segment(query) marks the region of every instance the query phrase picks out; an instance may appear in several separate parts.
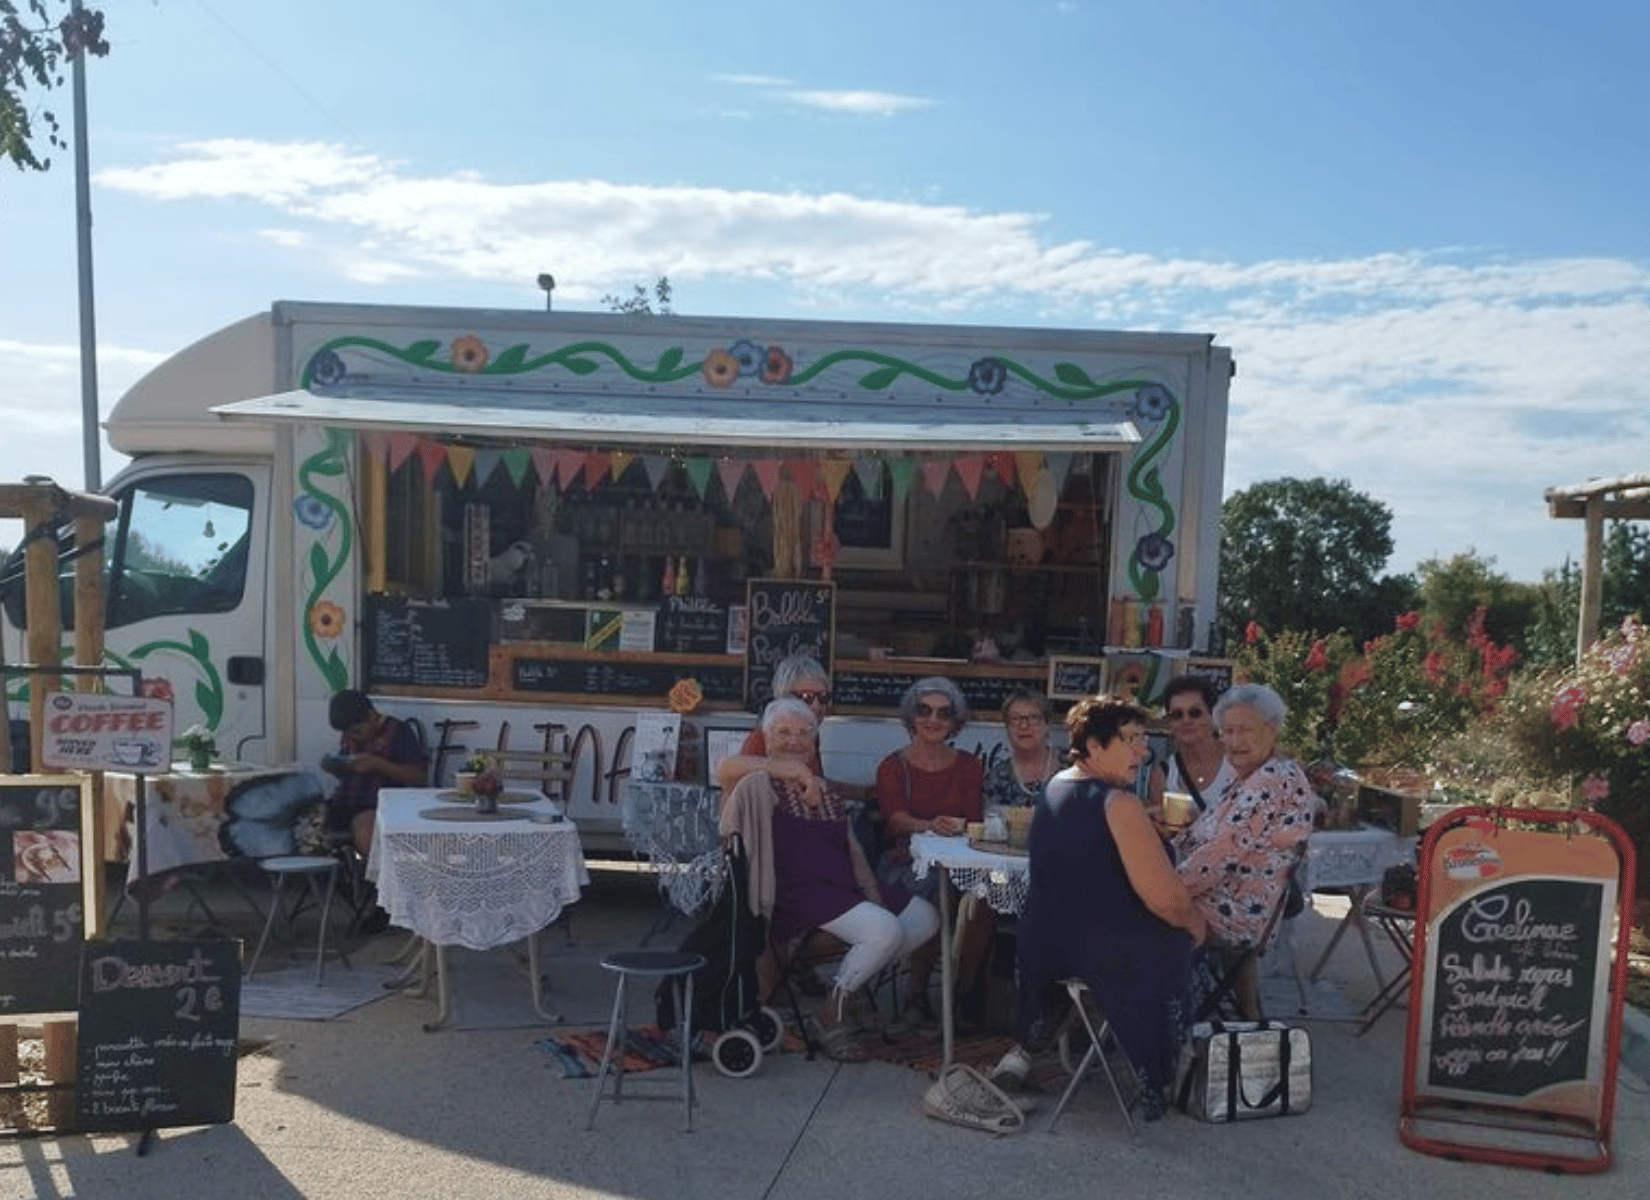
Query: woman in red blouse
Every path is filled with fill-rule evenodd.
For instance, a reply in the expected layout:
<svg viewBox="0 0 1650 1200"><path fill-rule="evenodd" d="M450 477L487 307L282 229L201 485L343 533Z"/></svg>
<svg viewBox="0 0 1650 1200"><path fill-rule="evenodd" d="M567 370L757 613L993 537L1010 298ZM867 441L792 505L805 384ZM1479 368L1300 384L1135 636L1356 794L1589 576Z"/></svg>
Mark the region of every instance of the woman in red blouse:
<svg viewBox="0 0 1650 1200"><path fill-rule="evenodd" d="M884 853L878 872L887 905L899 912L903 901L890 889L899 889L932 904L937 896L938 871L916 881L911 868L910 836L921 831L955 836L965 834L967 823L982 820L983 766L978 758L949 744L972 716L957 684L941 676L917 680L901 698L901 718L910 736L909 744L882 759L876 774L876 796L892 843ZM978 905L976 918L965 923L958 962L959 991L969 991L992 929L988 909ZM923 1019L933 1019L926 988L940 949L933 939L911 954L909 1004Z"/></svg>

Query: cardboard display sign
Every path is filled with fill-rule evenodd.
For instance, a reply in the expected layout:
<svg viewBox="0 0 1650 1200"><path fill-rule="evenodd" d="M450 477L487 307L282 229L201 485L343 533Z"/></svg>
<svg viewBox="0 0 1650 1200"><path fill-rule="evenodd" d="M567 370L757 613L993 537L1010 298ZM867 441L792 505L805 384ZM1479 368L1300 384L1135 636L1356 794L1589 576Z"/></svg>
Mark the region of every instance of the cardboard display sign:
<svg viewBox="0 0 1650 1200"><path fill-rule="evenodd" d="M142 697L126 697L84 692L49 692L45 698L45 719L42 743L42 760L48 767L84 770L109 770L148 774L167 770L171 761L173 710L171 701Z"/></svg>
<svg viewBox="0 0 1650 1200"><path fill-rule="evenodd" d="M1558 1171L1598 1171L1610 1164L1609 1142L1634 886L1634 849L1618 825L1593 813L1549 810L1462 808L1433 824L1421 846L1413 989L1409 1013L1400 1135L1405 1144L1428 1153Z"/></svg>

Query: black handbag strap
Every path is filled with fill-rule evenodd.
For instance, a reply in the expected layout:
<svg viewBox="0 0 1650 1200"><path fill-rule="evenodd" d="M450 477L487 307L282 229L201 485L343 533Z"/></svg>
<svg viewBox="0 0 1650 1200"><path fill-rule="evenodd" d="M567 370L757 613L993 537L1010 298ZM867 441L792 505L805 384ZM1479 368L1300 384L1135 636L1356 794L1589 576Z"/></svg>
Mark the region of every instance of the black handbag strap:
<svg viewBox="0 0 1650 1200"><path fill-rule="evenodd" d="M1199 812L1205 811L1207 806L1197 786L1193 777L1179 751L1175 750L1173 757L1177 768L1182 786L1192 798Z"/></svg>
<svg viewBox="0 0 1650 1200"><path fill-rule="evenodd" d="M1280 1115L1290 1115L1289 1087L1292 1047L1291 1030L1287 1027L1273 1027L1270 1022L1261 1022L1261 1028L1253 1032L1276 1032L1279 1039L1278 1061L1279 1079L1257 1102L1251 1102L1242 1091L1241 1051L1238 1032L1228 1032L1228 1112L1234 1114L1239 1110L1240 1101L1243 1108L1263 1110L1281 1101Z"/></svg>

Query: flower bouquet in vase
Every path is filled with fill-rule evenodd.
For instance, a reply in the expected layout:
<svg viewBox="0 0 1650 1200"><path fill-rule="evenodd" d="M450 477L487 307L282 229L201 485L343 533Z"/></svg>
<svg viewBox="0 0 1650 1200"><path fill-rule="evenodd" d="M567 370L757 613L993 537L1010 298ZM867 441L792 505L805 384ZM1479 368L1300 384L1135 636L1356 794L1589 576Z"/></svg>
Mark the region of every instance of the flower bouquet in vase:
<svg viewBox="0 0 1650 1200"><path fill-rule="evenodd" d="M498 796L504 791L504 781L492 760L484 755L477 754L470 757L466 764L467 771L459 773L459 791L473 795L478 812L489 814L497 811Z"/></svg>
<svg viewBox="0 0 1650 1200"><path fill-rule="evenodd" d="M197 771L204 771L209 769L217 752L215 736L211 730L199 723L190 727L176 740L176 744L186 752L191 769Z"/></svg>

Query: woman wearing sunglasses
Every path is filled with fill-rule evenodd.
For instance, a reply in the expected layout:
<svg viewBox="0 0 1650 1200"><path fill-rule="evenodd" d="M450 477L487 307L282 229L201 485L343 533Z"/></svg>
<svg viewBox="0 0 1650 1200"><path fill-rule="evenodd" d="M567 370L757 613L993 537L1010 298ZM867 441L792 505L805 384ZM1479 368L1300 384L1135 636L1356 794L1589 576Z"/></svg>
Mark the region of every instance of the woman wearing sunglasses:
<svg viewBox="0 0 1650 1200"><path fill-rule="evenodd" d="M876 799L893 840L877 869L887 904L897 912L904 906L904 893L934 901L940 872L931 872L919 881L913 875L909 842L915 832L962 835L968 822L982 820L983 768L978 758L949 744L971 718L970 708L956 684L943 676L919 679L905 692L900 704L901 719L910 737L907 745L883 758L876 773ZM940 948L932 938L911 955L908 1006L926 1021L934 1017L926 990ZM959 955L958 988L968 990L991 930L989 921L976 921L964 927Z"/></svg>
<svg viewBox="0 0 1650 1200"><path fill-rule="evenodd" d="M738 754L725 757L717 766L715 782L726 796L744 776L756 771L763 771L776 778L786 779L802 787L809 802L817 805L823 800L826 786L817 739L806 757L775 758L770 755L764 730L759 726L748 734ZM785 658L775 665L772 681L772 699L793 698L806 705L819 726L828 714L831 692L826 670L817 660L806 654L797 654ZM837 788L840 793L852 797L862 789L852 787Z"/></svg>
<svg viewBox="0 0 1650 1200"><path fill-rule="evenodd" d="M1165 688L1165 716L1175 749L1163 767L1153 769L1149 787L1152 812L1160 811L1163 792L1168 791L1190 794L1199 814L1215 805L1226 789L1237 777L1216 732L1213 715L1217 694L1210 680L1201 676L1181 675L1170 680Z"/></svg>

